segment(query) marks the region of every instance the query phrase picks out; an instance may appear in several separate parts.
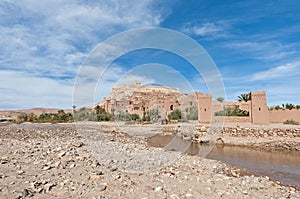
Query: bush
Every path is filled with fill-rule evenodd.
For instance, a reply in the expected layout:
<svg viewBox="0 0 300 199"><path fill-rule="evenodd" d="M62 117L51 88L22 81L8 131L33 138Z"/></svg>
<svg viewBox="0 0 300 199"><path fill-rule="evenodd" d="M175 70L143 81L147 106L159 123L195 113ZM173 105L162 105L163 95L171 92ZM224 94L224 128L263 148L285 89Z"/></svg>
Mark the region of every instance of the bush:
<svg viewBox="0 0 300 199"><path fill-rule="evenodd" d="M180 119L179 122L188 122L190 121L186 118L184 117Z"/></svg>
<svg viewBox="0 0 300 199"><path fill-rule="evenodd" d="M135 121L139 119L140 118L138 114L131 114L130 117L131 115L131 119Z"/></svg>
<svg viewBox="0 0 300 199"><path fill-rule="evenodd" d="M45 123L45 122L56 123L61 123L72 122L73 120L73 115L70 113L65 113L64 110L61 110L57 112L59 113L46 113L40 114L36 122Z"/></svg>
<svg viewBox="0 0 300 199"><path fill-rule="evenodd" d="M101 112L103 113L98 113L96 114L97 118L97 121L109 121L112 117L112 115L111 114L106 112Z"/></svg>
<svg viewBox="0 0 300 199"><path fill-rule="evenodd" d="M287 120L283 123L285 124L298 125L300 124L292 119L291 120Z"/></svg>
<svg viewBox="0 0 300 199"><path fill-rule="evenodd" d="M120 121L130 121L131 119L131 115L128 113L120 112L114 116L114 119Z"/></svg>
<svg viewBox="0 0 300 199"><path fill-rule="evenodd" d="M215 116L249 116L249 112L244 110L239 109L239 108L240 107L236 106L233 108L228 108L224 107L224 110L220 111L214 113Z"/></svg>
<svg viewBox="0 0 300 199"><path fill-rule="evenodd" d="M73 117L71 113L66 113L62 110L61 110L57 112L59 113L43 113L38 116L32 113L29 114L23 113L18 114L16 120L15 118L15 122L19 124L25 122L34 122L43 123L47 122L52 123L67 122L71 122L73 121Z"/></svg>
<svg viewBox="0 0 300 199"><path fill-rule="evenodd" d="M182 118L182 114L180 110L178 109L176 109L168 115L168 119L171 120L180 120Z"/></svg>
<svg viewBox="0 0 300 199"><path fill-rule="evenodd" d="M198 108L195 106L192 107L188 108L187 107L186 112L187 112L186 119L189 120L198 120Z"/></svg>
<svg viewBox="0 0 300 199"><path fill-rule="evenodd" d="M143 116L142 121L146 121L150 122L150 117L148 113L145 113Z"/></svg>
<svg viewBox="0 0 300 199"><path fill-rule="evenodd" d="M19 113L14 121L15 123L19 124L27 121L28 117L29 116L25 113Z"/></svg>
<svg viewBox="0 0 300 199"><path fill-rule="evenodd" d="M160 116L159 111L156 107L156 109L152 109L147 112L147 114L149 117L151 121L156 120L157 120L162 117Z"/></svg>

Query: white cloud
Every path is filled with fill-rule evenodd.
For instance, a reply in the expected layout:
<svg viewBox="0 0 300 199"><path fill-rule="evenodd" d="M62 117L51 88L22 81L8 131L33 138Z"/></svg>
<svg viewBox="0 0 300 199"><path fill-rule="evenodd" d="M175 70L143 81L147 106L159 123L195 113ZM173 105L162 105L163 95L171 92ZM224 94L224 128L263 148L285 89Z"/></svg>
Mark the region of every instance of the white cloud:
<svg viewBox="0 0 300 199"><path fill-rule="evenodd" d="M255 81L256 80L267 80L276 78L281 77L286 77L293 76L298 74L299 75L300 62L292 62L294 63L290 63L283 65L278 66L265 71L259 72L253 75L251 79L251 80Z"/></svg>
<svg viewBox="0 0 300 199"><path fill-rule="evenodd" d="M188 34L205 37L207 36L212 37L227 37L228 35L227 30L229 25L228 22L220 21L216 22L207 22L200 25L193 25L189 24L185 25L182 29L182 31Z"/></svg>
<svg viewBox="0 0 300 199"><path fill-rule="evenodd" d="M79 1L67 0L45 1L34 0L8 1L0 1L0 69L1 81L4 74L9 73L10 78L5 78L6 84L4 89L7 94L4 99L2 95L3 102L0 108L5 108L4 104L10 104L11 99L16 98L15 89L15 81L22 85L31 85L30 89L26 87L19 87L16 92L22 93L22 100L15 101L25 106L56 105L63 105L68 108L72 105L60 102L68 102L72 100L71 95L62 95L62 93L72 93L72 88L62 80L66 79L73 80L76 74L78 68L90 50L92 50L97 44L113 34L129 29L148 26L158 26L162 20L164 14L161 10L155 9L155 2L152 0L147 0L141 1L137 0L131 1L127 0L105 1ZM33 100L32 91L33 90L39 95L44 95L44 84L50 86L57 87L47 94L48 98L54 101L49 104L47 98L39 98L39 102ZM18 80L14 79L23 76ZM42 84L37 83L41 80Z"/></svg>
<svg viewBox="0 0 300 199"><path fill-rule="evenodd" d="M8 71L0 70L1 82L0 88L1 92L0 99L0 109L6 108L11 109L19 109L37 107L48 107L69 108L71 107L73 83L67 80L61 81L57 81L52 79L39 77L16 71Z"/></svg>
<svg viewBox="0 0 300 199"><path fill-rule="evenodd" d="M57 70L59 68L52 65L57 64L65 67L77 67L81 62L84 56L78 57L81 59L66 59L75 54L82 53L86 53L102 40L114 33L131 28L149 26L157 26L161 21L161 16L150 8L153 3L152 1L102 1L92 4L75 2L70 0L64 1L53 1L49 3L43 1L33 0L23 0L25 1L9 2L7 1L0 3L0 7L3 13L0 17L0 27L1 45L0 49L1 55L0 60L10 58L14 62L8 66L20 69L24 67L28 68L35 65L42 74L46 68L47 73ZM41 57L46 63L36 58ZM8 19L14 22L9 24ZM2 17L4 15L13 18ZM34 57L34 63L31 62ZM43 66L48 63L49 66Z"/></svg>
<svg viewBox="0 0 300 199"><path fill-rule="evenodd" d="M254 59L266 61L274 61L281 60L297 52L289 45L284 45L277 41L235 41L233 42L226 42L226 43L221 46L223 46L227 48L233 49L239 53L242 54L248 54L248 57L250 57Z"/></svg>

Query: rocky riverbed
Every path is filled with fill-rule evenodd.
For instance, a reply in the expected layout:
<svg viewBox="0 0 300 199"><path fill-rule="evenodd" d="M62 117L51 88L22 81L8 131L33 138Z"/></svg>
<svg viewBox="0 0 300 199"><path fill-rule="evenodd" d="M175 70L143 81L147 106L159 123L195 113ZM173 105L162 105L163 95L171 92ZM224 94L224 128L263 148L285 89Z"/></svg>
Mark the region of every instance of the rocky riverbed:
<svg viewBox="0 0 300 199"><path fill-rule="evenodd" d="M234 146L242 146L255 148L259 148L267 150L289 150L300 151L300 128L268 128L246 127L243 128L239 127L227 127L219 128L207 127L199 125L198 126L186 125L186 126L177 128L178 133L173 133L184 139L188 139L197 142L217 141L216 143L218 144ZM173 127L175 132L176 127Z"/></svg>
<svg viewBox="0 0 300 199"><path fill-rule="evenodd" d="M160 125L140 126L119 126L115 124L87 123L81 124L34 124L8 125L0 127L0 198L129 198L248 198L300 198L300 192L294 188L284 186L272 181L268 177L240 176L241 171L217 161L195 156L189 156L173 151L166 151L160 148L149 147L144 138L160 132L168 132L166 128Z"/></svg>

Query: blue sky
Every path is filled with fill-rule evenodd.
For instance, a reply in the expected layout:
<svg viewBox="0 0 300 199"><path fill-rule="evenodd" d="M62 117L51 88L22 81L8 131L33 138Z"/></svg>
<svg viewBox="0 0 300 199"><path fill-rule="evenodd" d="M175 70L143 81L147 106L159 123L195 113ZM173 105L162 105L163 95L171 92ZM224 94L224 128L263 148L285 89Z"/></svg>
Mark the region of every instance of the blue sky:
<svg viewBox="0 0 300 199"><path fill-rule="evenodd" d="M227 100L236 100L240 93L259 90L267 90L268 104L275 105L288 102L300 105L300 4L297 0L277 1L260 1L256 0L239 1L166 0L162 1L142 0L125 0L105 1L63 0L49 1L27 0L14 1L2 0L0 4L0 75L1 79L0 90L0 109L19 109L35 107L48 107L71 108L74 82L80 66L94 48L100 43L114 34L134 28L153 27L169 28L186 34L202 45L214 61L220 72L224 82ZM195 90L202 92L208 92L202 79L185 60L179 58L169 53L146 49L141 51L131 52L121 57L114 62L108 74L109 78L103 80L101 87L105 88L99 95L99 101L104 96L108 95L111 88L118 82L128 82L136 80L153 83L152 79L139 74L129 74L124 81L119 81L128 71L129 67L142 65L147 68L152 66L146 63L159 63L173 68L186 78Z"/></svg>

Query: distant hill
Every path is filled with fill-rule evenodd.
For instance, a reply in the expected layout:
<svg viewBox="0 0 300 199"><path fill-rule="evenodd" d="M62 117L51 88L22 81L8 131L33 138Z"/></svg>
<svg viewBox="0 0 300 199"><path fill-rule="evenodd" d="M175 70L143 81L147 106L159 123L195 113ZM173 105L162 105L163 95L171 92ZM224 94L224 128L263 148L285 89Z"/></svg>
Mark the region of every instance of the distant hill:
<svg viewBox="0 0 300 199"><path fill-rule="evenodd" d="M25 113L30 114L28 113L33 113L37 115L39 115L43 113L56 113L60 110L62 110L62 109L52 108L31 108L33 109L16 110L0 110L0 117L14 117L20 113ZM70 109L63 109L63 110L67 113L71 113L73 111Z"/></svg>

